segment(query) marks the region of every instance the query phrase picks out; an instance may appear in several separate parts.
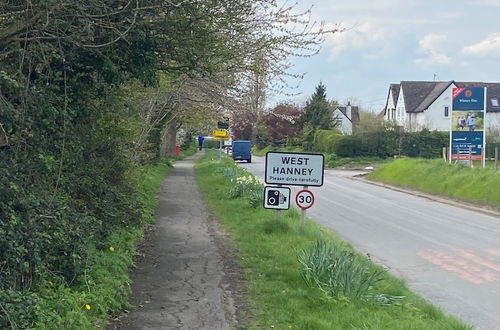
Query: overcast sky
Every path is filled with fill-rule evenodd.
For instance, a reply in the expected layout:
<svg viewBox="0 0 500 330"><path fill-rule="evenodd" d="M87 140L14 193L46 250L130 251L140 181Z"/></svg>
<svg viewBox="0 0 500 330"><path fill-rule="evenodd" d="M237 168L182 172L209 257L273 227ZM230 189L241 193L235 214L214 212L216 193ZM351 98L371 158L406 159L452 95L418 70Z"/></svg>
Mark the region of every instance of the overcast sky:
<svg viewBox="0 0 500 330"><path fill-rule="evenodd" d="M500 82L500 0L341 0L306 0L300 2L299 8L306 8L313 4L313 19L324 22L327 27L339 24L348 30L328 37L319 54L312 58L294 60L295 66L294 71L307 73L299 88L303 95L292 98L296 103L303 103L313 93L316 85L322 80L327 89L327 97L343 103L349 98L355 98L363 108L378 112L384 107L389 84L405 80L477 81ZM270 106L285 97L270 97L268 102Z"/></svg>

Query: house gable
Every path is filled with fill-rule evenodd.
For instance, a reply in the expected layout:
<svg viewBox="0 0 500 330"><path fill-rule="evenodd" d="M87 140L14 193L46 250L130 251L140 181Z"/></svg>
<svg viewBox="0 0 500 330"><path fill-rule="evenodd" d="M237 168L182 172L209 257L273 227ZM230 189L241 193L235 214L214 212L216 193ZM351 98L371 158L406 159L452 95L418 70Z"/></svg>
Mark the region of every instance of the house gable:
<svg viewBox="0 0 500 330"><path fill-rule="evenodd" d="M352 134L352 123L350 118L346 115L346 111L345 107L338 107L334 110L333 115L333 117L338 119L340 121L340 125L339 130L344 134L348 135Z"/></svg>

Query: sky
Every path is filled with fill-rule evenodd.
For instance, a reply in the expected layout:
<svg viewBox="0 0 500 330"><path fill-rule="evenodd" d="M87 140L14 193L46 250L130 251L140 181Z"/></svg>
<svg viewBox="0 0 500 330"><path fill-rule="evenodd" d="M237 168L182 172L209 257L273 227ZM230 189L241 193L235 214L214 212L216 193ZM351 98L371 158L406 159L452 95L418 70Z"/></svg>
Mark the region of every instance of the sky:
<svg viewBox="0 0 500 330"><path fill-rule="evenodd" d="M292 72L307 74L296 91L302 94L291 97L272 95L268 98L268 105L272 106L281 101L291 101L303 105L320 81L326 86L327 97L343 104L352 99L358 105L367 110L379 112L384 108L390 83L398 83L404 80L446 81L450 80L496 82L500 82L500 0L304 0L296 5L298 11L312 7L312 19L324 23L326 28L340 25L346 31L328 36L325 41L319 54L311 58L300 58L292 59L293 66Z"/></svg>

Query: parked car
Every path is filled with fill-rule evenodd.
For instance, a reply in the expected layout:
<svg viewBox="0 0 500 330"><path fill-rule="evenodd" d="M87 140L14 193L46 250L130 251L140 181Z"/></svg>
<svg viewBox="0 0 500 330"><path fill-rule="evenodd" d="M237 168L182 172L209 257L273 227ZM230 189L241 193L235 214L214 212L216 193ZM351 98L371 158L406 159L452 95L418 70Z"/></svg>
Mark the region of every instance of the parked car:
<svg viewBox="0 0 500 330"><path fill-rule="evenodd" d="M250 164L252 159L251 154L251 141L246 141L240 140L242 141L233 141L232 148L232 158L235 160L246 160Z"/></svg>

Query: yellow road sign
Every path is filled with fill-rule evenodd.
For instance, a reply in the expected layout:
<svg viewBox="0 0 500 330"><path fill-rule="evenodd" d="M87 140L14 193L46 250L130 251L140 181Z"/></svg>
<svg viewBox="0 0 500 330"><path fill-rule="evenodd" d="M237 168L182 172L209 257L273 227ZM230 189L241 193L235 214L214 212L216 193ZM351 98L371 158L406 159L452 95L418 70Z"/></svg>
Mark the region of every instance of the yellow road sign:
<svg viewBox="0 0 500 330"><path fill-rule="evenodd" d="M213 130L213 134L212 134L214 138L228 138L228 132L224 130Z"/></svg>

